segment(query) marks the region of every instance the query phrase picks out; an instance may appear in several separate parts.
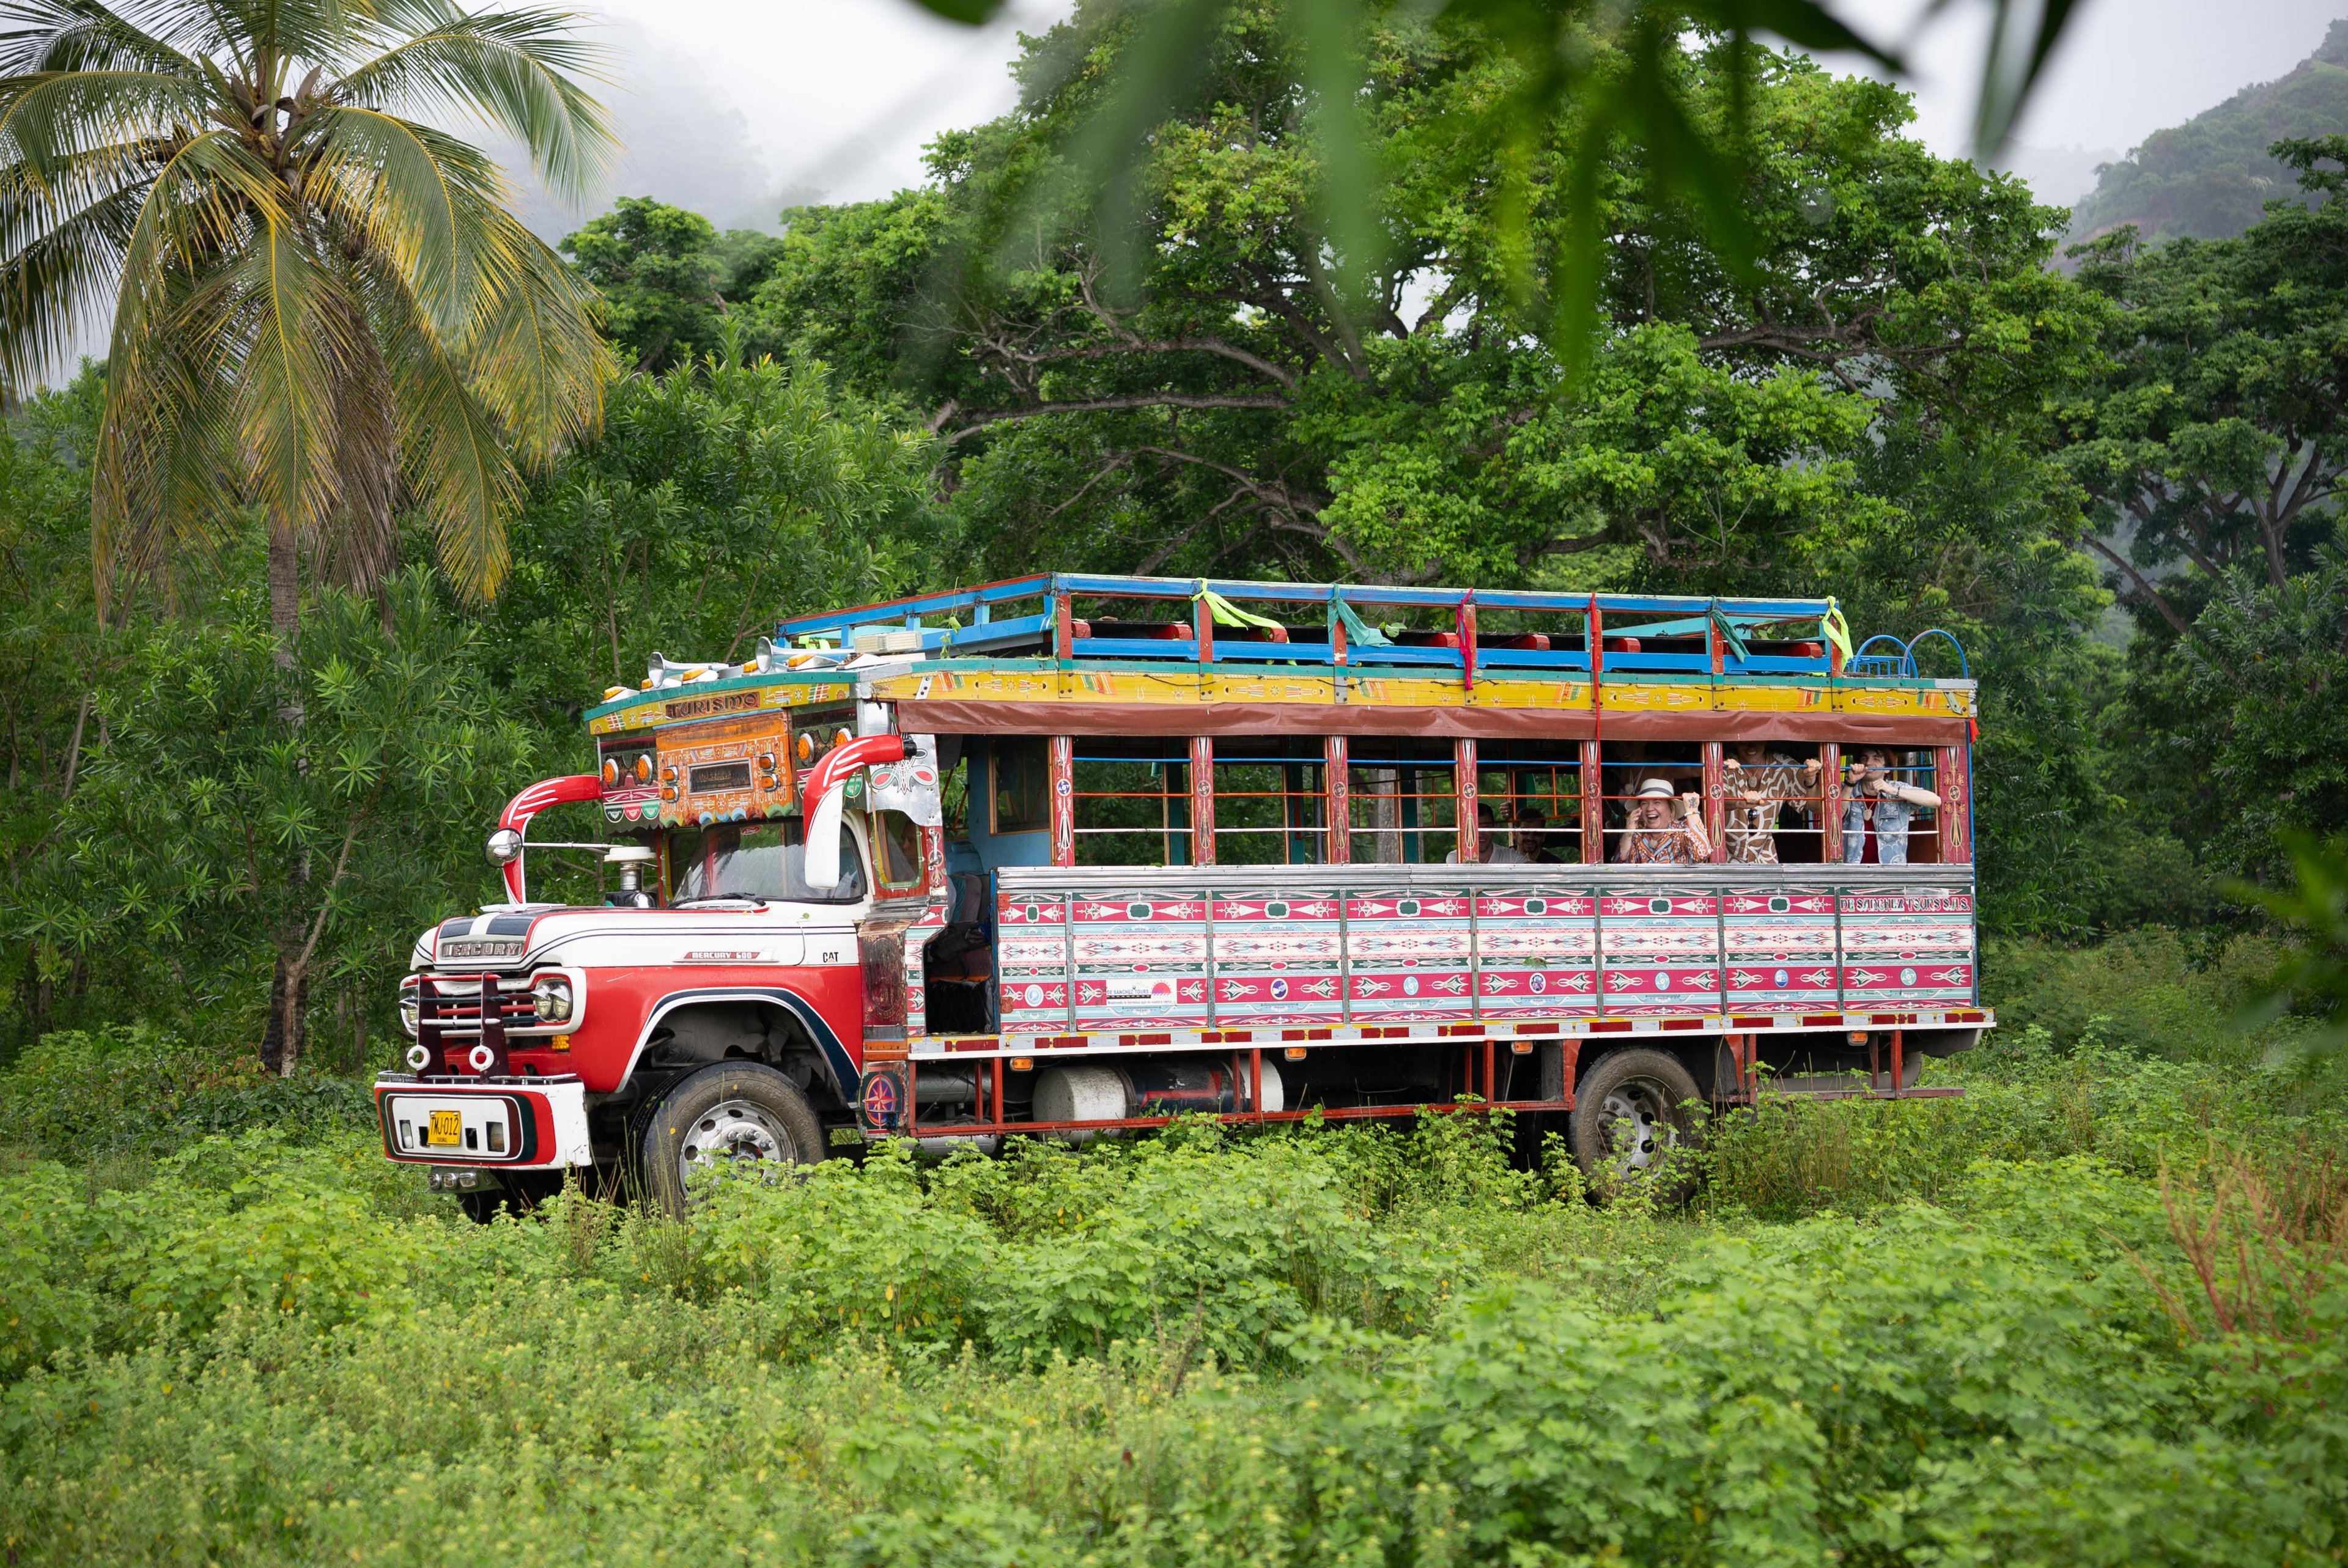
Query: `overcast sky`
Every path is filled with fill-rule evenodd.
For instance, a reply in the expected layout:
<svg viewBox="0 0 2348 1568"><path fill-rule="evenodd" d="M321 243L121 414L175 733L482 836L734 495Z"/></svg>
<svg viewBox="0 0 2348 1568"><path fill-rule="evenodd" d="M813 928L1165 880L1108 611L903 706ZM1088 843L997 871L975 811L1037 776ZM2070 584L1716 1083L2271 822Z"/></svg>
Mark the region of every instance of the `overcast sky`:
<svg viewBox="0 0 2348 1568"><path fill-rule="evenodd" d="M723 224L770 223L779 198L855 200L877 196L921 178L920 148L941 129L977 123L1014 102L1006 65L1016 56L1018 30L1038 31L1067 11L1066 0L1018 0L1006 18L981 31L938 21L907 0L596 0L620 80L608 95L631 145L613 193L656 194L700 209ZM2069 201L2092 185L2094 163L2123 154L2149 133L2219 103L2246 84L2280 76L2314 49L2344 0L2086 0L2008 159L2050 200ZM1941 152L1965 151L1989 7L1981 0L1956 0L1921 38L1910 32L1928 0L1837 0L1837 9L1863 32L1903 45L1917 68L1918 134ZM567 214L533 214L541 230L560 230Z"/></svg>

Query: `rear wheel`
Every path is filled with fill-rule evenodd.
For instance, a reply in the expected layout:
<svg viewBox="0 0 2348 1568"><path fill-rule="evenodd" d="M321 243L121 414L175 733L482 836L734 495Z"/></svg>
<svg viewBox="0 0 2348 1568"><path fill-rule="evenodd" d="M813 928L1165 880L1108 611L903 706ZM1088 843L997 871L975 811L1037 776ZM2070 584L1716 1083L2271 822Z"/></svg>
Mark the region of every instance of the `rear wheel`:
<svg viewBox="0 0 2348 1568"><path fill-rule="evenodd" d="M1568 1131L1577 1163L1599 1191L1613 1191L1636 1182L1658 1182L1654 1194L1664 1202L1684 1198L1693 1187L1695 1173L1672 1153L1697 1146L1701 1127L1692 1103L1700 1092L1692 1076L1677 1059L1663 1051L1643 1049L1612 1052L1579 1078Z"/></svg>
<svg viewBox="0 0 2348 1568"><path fill-rule="evenodd" d="M802 1091L780 1072L758 1063L727 1063L705 1069L677 1082L642 1115L636 1144L645 1196L672 1215L682 1215L689 1206L693 1176L715 1169L778 1177L793 1166L814 1163L825 1155L821 1126Z"/></svg>

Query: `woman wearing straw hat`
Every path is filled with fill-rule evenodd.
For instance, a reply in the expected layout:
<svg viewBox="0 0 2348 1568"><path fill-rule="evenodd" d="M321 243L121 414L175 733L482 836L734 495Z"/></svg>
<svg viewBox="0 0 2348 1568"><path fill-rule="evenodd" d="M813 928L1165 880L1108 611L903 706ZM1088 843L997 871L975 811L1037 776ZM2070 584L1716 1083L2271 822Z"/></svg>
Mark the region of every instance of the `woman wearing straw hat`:
<svg viewBox="0 0 2348 1568"><path fill-rule="evenodd" d="M1643 780L1630 807L1628 824L1620 835L1613 859L1620 864L1693 864L1709 861L1712 848L1704 824L1700 797L1693 793L1679 794L1666 779L1653 777Z"/></svg>

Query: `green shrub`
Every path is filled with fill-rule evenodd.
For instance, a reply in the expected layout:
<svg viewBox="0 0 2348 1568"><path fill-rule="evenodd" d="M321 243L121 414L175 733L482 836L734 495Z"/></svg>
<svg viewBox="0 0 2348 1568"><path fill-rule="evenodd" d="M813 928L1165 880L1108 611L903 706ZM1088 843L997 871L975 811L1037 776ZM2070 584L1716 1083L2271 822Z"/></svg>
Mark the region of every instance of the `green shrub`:
<svg viewBox="0 0 2348 1568"><path fill-rule="evenodd" d="M2100 1038L2136 1052L2183 1060L2257 1060L2266 1040L2245 1036L2234 1021L2278 957L2278 944L2267 937L2183 933L2150 926L2119 935L2094 947L2072 948L2025 938L1990 939L1982 954L1983 999L1996 1010L2002 1031L2042 1027L2058 1049L2068 1049L2101 1018Z"/></svg>
<svg viewBox="0 0 2348 1568"><path fill-rule="evenodd" d="M1689 1210L1585 1202L1569 1166L1512 1167L1513 1129L1484 1119L1262 1130L1183 1123L1163 1136L923 1160L900 1143L776 1182L720 1179L682 1224L570 1194L527 1218L469 1225L359 1134L310 1125L204 1136L119 1166L0 1160L0 1545L16 1563L671 1561L691 1542L749 1561L832 1565L1342 1563L2328 1563L2348 1533L2348 1193L2342 1115L2286 1070L2226 1054L2170 1056L2091 1014L2067 1037L2024 1026L1928 1071L1962 1099L1768 1102L1712 1125L1704 1197ZM57 1045L122 1062L167 1049L135 1037Z"/></svg>
<svg viewBox="0 0 2348 1568"><path fill-rule="evenodd" d="M144 1022L51 1033L23 1052L0 1077L0 1140L76 1163L162 1154L207 1135L267 1126L290 1138L313 1138L374 1126L371 1096L364 1083L316 1074L281 1078L264 1072L249 1050L229 1054L191 1045L178 1036Z"/></svg>
<svg viewBox="0 0 2348 1568"><path fill-rule="evenodd" d="M803 1353L845 1334L879 1333L897 1342L950 1349L966 1340L1013 1360L1105 1353L1114 1345L1183 1343L1189 1353L1251 1365L1266 1358L1277 1333L1321 1313L1372 1327L1422 1328L1473 1261L1457 1248L1415 1237L1399 1248L1347 1204L1336 1161L1297 1141L1270 1138L1227 1148L1218 1135L1112 1146L1088 1156L1035 1148L998 1164L963 1156L923 1176L905 1144L884 1146L859 1166L832 1162L791 1183L720 1180L681 1237L650 1227L633 1232L640 1281L655 1275L642 1255L685 1241L691 1255L680 1281L702 1299L737 1290L765 1304L761 1333L777 1351Z"/></svg>
<svg viewBox="0 0 2348 1568"><path fill-rule="evenodd" d="M91 1340L102 1333L107 1304L84 1266L93 1228L84 1184L71 1172L51 1163L24 1166L0 1178L0 1379L15 1378L62 1348Z"/></svg>

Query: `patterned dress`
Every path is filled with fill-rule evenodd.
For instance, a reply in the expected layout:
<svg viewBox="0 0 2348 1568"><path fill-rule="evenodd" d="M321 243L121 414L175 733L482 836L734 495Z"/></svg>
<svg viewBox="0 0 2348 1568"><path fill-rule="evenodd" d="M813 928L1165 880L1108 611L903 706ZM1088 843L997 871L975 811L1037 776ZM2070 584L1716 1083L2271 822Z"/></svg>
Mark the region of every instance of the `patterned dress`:
<svg viewBox="0 0 2348 1568"><path fill-rule="evenodd" d="M1778 864L1778 856L1774 835L1781 811L1789 799L1803 798L1798 764L1779 761L1741 769L1740 791L1765 794L1769 798L1756 804L1730 798L1725 815L1725 858L1732 864Z"/></svg>
<svg viewBox="0 0 2348 1568"><path fill-rule="evenodd" d="M1683 825L1675 823L1665 828L1631 828L1622 830L1614 858L1617 864L1696 864L1698 858Z"/></svg>

